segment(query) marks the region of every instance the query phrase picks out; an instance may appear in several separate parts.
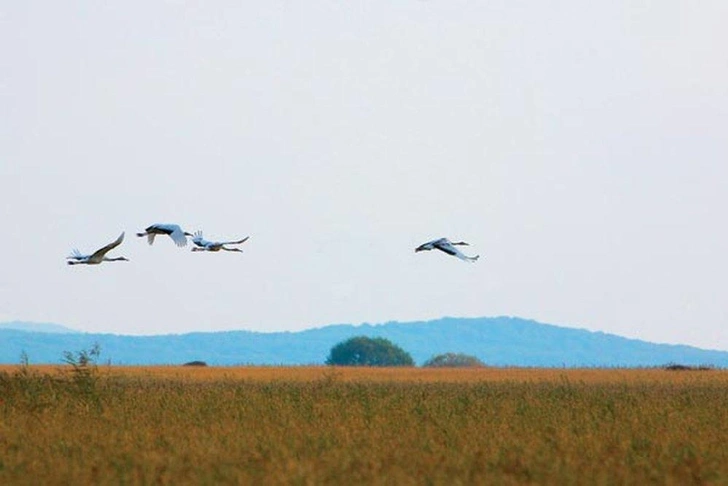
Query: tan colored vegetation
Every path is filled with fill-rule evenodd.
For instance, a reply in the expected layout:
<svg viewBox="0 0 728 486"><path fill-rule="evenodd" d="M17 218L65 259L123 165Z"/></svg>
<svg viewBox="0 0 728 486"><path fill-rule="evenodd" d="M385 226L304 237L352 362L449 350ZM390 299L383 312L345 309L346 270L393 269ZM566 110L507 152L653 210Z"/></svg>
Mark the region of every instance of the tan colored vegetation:
<svg viewBox="0 0 728 486"><path fill-rule="evenodd" d="M306 367L290 368L101 367L89 374L72 373L68 367L12 367L0 369L0 484L428 484L645 484L728 483L728 371L605 370L357 368Z"/></svg>
<svg viewBox="0 0 728 486"><path fill-rule="evenodd" d="M452 369L403 367L380 368L376 367L347 367L313 366L288 367L270 366L220 367L152 366L109 366L99 365L98 372L99 377L124 377L169 378L191 381L247 380L256 381L303 381L334 380L342 382L372 381L423 382L550 382L594 383L642 384L649 383L692 384L708 383L728 385L728 369L670 371L660 368L615 368L611 369L597 368L498 368L492 367ZM68 366L46 365L34 365L27 368L36 374L48 374L54 376L68 375ZM13 374L20 369L15 365L0 365L0 373Z"/></svg>

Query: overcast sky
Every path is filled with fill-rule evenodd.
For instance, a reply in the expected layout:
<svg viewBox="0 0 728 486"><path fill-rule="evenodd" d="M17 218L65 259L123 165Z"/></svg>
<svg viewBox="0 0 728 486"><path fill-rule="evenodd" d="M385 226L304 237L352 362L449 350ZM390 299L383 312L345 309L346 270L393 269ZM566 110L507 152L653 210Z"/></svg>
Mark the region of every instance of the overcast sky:
<svg viewBox="0 0 728 486"><path fill-rule="evenodd" d="M591 2L445 1L140 1L0 2L0 256L0 321L52 322L89 332L148 334L241 329L260 331L297 330L329 324L420 320L451 316L513 316L649 340L728 350L728 190L728 1L631 1ZM163 238L151 246L134 234L154 222L173 222L217 240L251 235L242 253L192 253ZM88 253L114 240L124 230L127 238L112 254L132 261L68 267L65 258L75 246ZM437 252L414 254L415 246L441 235L471 243L464 252L482 257L473 265Z"/></svg>

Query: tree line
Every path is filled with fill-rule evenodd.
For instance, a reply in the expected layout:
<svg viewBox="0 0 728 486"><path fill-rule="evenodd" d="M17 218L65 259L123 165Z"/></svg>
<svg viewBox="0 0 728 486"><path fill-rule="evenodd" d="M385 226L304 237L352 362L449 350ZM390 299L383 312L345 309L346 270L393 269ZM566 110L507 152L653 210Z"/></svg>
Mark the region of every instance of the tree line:
<svg viewBox="0 0 728 486"><path fill-rule="evenodd" d="M362 336L357 336L338 343L331 350L325 364L333 366L379 366L383 367L400 366L415 366L415 362L409 353L389 340L381 337L373 338ZM422 366L427 367L472 367L485 366L477 357L459 353L454 353L450 352L434 356L426 361Z"/></svg>

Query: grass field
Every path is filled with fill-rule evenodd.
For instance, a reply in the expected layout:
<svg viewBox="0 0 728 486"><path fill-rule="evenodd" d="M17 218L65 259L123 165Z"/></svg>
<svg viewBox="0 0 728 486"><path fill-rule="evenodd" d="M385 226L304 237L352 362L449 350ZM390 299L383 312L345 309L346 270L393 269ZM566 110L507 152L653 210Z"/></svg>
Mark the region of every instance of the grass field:
<svg viewBox="0 0 728 486"><path fill-rule="evenodd" d="M537 484L728 484L728 370L697 371L569 369L381 369L313 367L280 368L94 367L0 367L0 484Z"/></svg>

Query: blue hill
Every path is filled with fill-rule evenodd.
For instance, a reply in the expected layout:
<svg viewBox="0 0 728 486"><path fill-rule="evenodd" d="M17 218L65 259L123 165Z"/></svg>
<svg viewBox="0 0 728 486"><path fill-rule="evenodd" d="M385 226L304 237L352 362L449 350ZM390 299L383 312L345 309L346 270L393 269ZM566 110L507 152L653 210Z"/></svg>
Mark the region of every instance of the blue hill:
<svg viewBox="0 0 728 486"><path fill-rule="evenodd" d="M560 367L625 367L660 366L671 363L728 367L728 352L707 350L681 345L657 344L604 333L545 324L513 317L489 318L449 318L420 322L350 325L334 325L297 332L282 332L266 333L243 331L198 333L152 336L130 336L106 334L26 332L14 329L0 329L0 363L19 363L23 351L32 363L60 363L64 352L88 349L97 342L101 348L101 362L122 365L179 364L200 359L211 365L299 365L322 364L335 344L354 336L384 337L408 351L419 365L436 354L455 352L474 355L488 365L499 366Z"/></svg>
<svg viewBox="0 0 728 486"><path fill-rule="evenodd" d="M29 332L52 333L75 333L79 331L60 325L51 323L35 323L16 321L0 323L0 329L8 329L25 331Z"/></svg>

